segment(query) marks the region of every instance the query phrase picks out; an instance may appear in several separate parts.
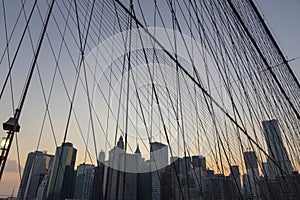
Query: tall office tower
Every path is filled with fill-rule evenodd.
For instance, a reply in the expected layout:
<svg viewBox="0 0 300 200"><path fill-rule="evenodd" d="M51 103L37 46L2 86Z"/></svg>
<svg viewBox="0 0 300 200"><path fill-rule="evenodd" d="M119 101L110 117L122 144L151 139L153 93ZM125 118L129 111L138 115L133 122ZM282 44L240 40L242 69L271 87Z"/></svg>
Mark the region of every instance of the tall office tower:
<svg viewBox="0 0 300 200"><path fill-rule="evenodd" d="M199 193L201 184L200 182L201 178L200 177L199 170L197 175L197 169L201 168L196 168L192 169L192 165L191 161L192 161L191 157L186 156L178 159L174 162L174 166L179 168L177 168L177 172L179 175L179 179L182 191L182 194L176 192L176 199L181 199L179 198L188 199L193 199L197 197L197 193ZM196 174L195 172L191 170L196 170ZM195 176L199 175L198 176L198 177Z"/></svg>
<svg viewBox="0 0 300 200"><path fill-rule="evenodd" d="M204 182L204 177L206 177L206 161L205 157L201 156L192 156L192 168L193 166L192 173L191 173L193 180L194 178L195 186L196 190L201 191L202 191Z"/></svg>
<svg viewBox="0 0 300 200"><path fill-rule="evenodd" d="M177 157L176 160L177 161L171 162L171 164L166 167L161 180L162 185L161 186L161 199L166 200L171 200L175 199L176 193L178 190L179 192L179 183L177 178L176 175L176 170L179 171L178 170L179 163L178 162L177 163L178 159ZM175 167L176 169L175 171Z"/></svg>
<svg viewBox="0 0 300 200"><path fill-rule="evenodd" d="M138 173L131 173L120 171L110 168L108 168L108 178L107 183L106 190L104 193L104 199L108 199L112 200L117 199L128 200L132 200L137 199L138 192L137 190L138 186L137 185L138 177ZM141 186L144 187L144 185Z"/></svg>
<svg viewBox="0 0 300 200"><path fill-rule="evenodd" d="M25 167L24 174L22 178L22 180L18 196L18 199L32 199L36 198L38 188L49 167L52 163L54 155L49 155L43 152L39 151L34 151L36 152L30 152L28 155L27 161Z"/></svg>
<svg viewBox="0 0 300 200"><path fill-rule="evenodd" d="M121 180L123 181L122 184L123 189L121 190L123 191L122 195L122 199L126 200L130 200L139 199L138 196L140 194L138 190L139 189L138 184L138 178L141 178L137 175L140 171L139 165L143 162L143 161L141 157L141 153L138 144L134 154L129 154L125 153L124 156L121 156L121 169L122 169L124 165L125 173L120 174L122 175ZM147 187L147 184L146 186L144 182L141 186L143 187ZM146 198L141 198L144 199Z"/></svg>
<svg viewBox="0 0 300 200"><path fill-rule="evenodd" d="M181 160L180 166L181 168L179 174L180 172L183 176L183 177L187 178L190 173L192 165L191 162L191 157L186 156L188 157L183 157Z"/></svg>
<svg viewBox="0 0 300 200"><path fill-rule="evenodd" d="M107 176L107 169L108 171L107 163L105 160L105 152L101 149L99 153L98 160L98 167L97 165L94 169L94 176L92 188L92 195L91 199L103 199L104 197L105 188L106 184Z"/></svg>
<svg viewBox="0 0 300 200"><path fill-rule="evenodd" d="M164 167L168 166L168 146L164 144L157 142L154 142L150 143L150 157L151 165L152 165L158 170L153 171L152 174L152 180L151 184L152 190L152 199L160 199L160 175L163 170Z"/></svg>
<svg viewBox="0 0 300 200"><path fill-rule="evenodd" d="M157 142L154 142L150 143L150 161L155 162L156 168L156 169L160 169L166 167L168 164L168 146L164 144Z"/></svg>
<svg viewBox="0 0 300 200"><path fill-rule="evenodd" d="M46 200L46 196L49 183L50 177L52 171L53 165L53 161L52 163L49 167L49 168L40 185L37 192L36 199L41 200Z"/></svg>
<svg viewBox="0 0 300 200"><path fill-rule="evenodd" d="M122 198L121 194L123 194L123 178L122 180L123 175L121 171L120 172L122 162L121 161L122 157L125 155L123 138L121 135L116 146L113 147L109 152L109 158L107 164L106 177L105 175L103 181L104 195L103 193L105 199L120 199Z"/></svg>
<svg viewBox="0 0 300 200"><path fill-rule="evenodd" d="M105 183L104 182L104 178L107 176L105 172L107 170L107 166L102 162L100 162L99 165L94 168L94 174L92 186L92 195L90 199L104 199L104 193L105 189L104 187Z"/></svg>
<svg viewBox="0 0 300 200"><path fill-rule="evenodd" d="M151 187L152 181L152 173L150 172L146 172L142 173L138 173L137 176L137 199L150 200L151 200L152 196L152 185Z"/></svg>
<svg viewBox="0 0 300 200"><path fill-rule="evenodd" d="M52 165L54 157L53 155L49 155L45 153L47 152L37 152L32 166L30 174L30 179L29 177L25 193L25 199L32 199L36 198L38 188L47 172L50 166Z"/></svg>
<svg viewBox="0 0 300 200"><path fill-rule="evenodd" d="M94 176L94 165L88 164L81 164L77 167L77 171L74 189L74 194L73 198L76 199L91 199L92 191L92 187Z"/></svg>
<svg viewBox="0 0 300 200"><path fill-rule="evenodd" d="M125 172L124 174L123 172L123 180L125 179L123 186L123 190L122 199L127 200L133 200L137 199L137 195L138 193L137 189L138 173L129 173Z"/></svg>
<svg viewBox="0 0 300 200"><path fill-rule="evenodd" d="M103 187L105 199L137 199L137 178L139 159L141 159L141 156L139 152L138 147L135 154L131 154L125 153L124 148L124 144L122 136L118 139L117 145L109 151L109 160L107 161L108 167L104 169L104 173L108 175L104 177L103 183Z"/></svg>
<svg viewBox="0 0 300 200"><path fill-rule="evenodd" d="M265 178L270 179L270 175L269 164L271 162L262 162L262 172Z"/></svg>
<svg viewBox="0 0 300 200"><path fill-rule="evenodd" d="M29 176L34 159L35 155L35 152L30 152L27 157L27 158L23 174L22 179L20 184L18 193L17 198L18 199L22 200L23 198L24 200L24 196L25 194L26 188L28 181Z"/></svg>
<svg viewBox="0 0 300 200"><path fill-rule="evenodd" d="M104 177L104 183L105 181L104 188L105 188L104 193L104 199L110 199L108 200L117 199L122 199L123 189L123 178L122 180L123 175L122 172L110 167L108 167L107 170L107 177Z"/></svg>
<svg viewBox="0 0 300 200"><path fill-rule="evenodd" d="M121 135L117 143L117 146L114 146L109 152L108 166L114 169L120 169L121 159L122 156L123 158L125 153L124 148L124 144L122 136ZM100 160L100 156L99 154L99 158Z"/></svg>
<svg viewBox="0 0 300 200"><path fill-rule="evenodd" d="M249 198L248 198L248 194L250 193L251 195L250 186L250 182L249 175L246 173L242 175L242 179L243 191L245 197L247 197L247 198L244 199L251 199Z"/></svg>
<svg viewBox="0 0 300 200"><path fill-rule="evenodd" d="M236 185L238 190L236 191L241 191L241 182L239 168L237 165L232 165L234 166L230 166L230 175L233 179L234 180L234 184Z"/></svg>
<svg viewBox="0 0 300 200"><path fill-rule="evenodd" d="M47 199L52 200L71 198L72 198L73 190L74 171L74 167L76 159L77 150L74 148L72 143L64 143L59 147L57 147L56 152L54 159L53 168L51 173L48 187L47 192Z"/></svg>
<svg viewBox="0 0 300 200"><path fill-rule="evenodd" d="M278 121L274 119L270 120L264 121L262 123L265 137L268 148L268 152L270 157L275 161L275 163L271 161L267 164L269 164L270 175L269 179L274 179L276 176L284 174L291 174L291 173L293 169L290 161L285 147L284 146L282 138L280 129L278 123Z"/></svg>
<svg viewBox="0 0 300 200"><path fill-rule="evenodd" d="M105 153L102 149L99 153L99 155L98 159L99 163L103 163L105 160Z"/></svg>
<svg viewBox="0 0 300 200"><path fill-rule="evenodd" d="M151 180L151 190L152 198L153 200L158 199L160 199L161 193L160 188L161 190L160 176L161 178L161 170L155 170L157 171L152 171Z"/></svg>
<svg viewBox="0 0 300 200"><path fill-rule="evenodd" d="M259 176L258 166L257 159L256 155L254 151L247 151L243 153L244 157L244 159L248 176L248 192L250 196L254 198L258 196L257 183Z"/></svg>

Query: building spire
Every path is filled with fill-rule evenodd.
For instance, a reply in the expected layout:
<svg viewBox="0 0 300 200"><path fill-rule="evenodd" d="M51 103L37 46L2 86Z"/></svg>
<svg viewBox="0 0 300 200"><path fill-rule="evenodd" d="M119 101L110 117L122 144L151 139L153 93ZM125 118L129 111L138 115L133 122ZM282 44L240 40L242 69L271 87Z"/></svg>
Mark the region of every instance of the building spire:
<svg viewBox="0 0 300 200"><path fill-rule="evenodd" d="M117 147L118 147L124 150L124 143L123 138L121 135L117 143Z"/></svg>
<svg viewBox="0 0 300 200"><path fill-rule="evenodd" d="M135 154L141 154L138 143L137 146L137 147L135 151Z"/></svg>

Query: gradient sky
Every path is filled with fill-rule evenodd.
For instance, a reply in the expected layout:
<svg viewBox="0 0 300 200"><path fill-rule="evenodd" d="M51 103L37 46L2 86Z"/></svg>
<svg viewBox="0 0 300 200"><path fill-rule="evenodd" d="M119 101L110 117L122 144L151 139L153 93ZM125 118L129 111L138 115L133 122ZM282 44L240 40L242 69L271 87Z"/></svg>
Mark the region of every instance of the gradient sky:
<svg viewBox="0 0 300 200"><path fill-rule="evenodd" d="M286 56L288 60L298 57L300 57L300 0L288 0L284 1L280 0L256 0L257 4L272 32L276 40ZM15 143L12 148L9 156L10 160L7 165L4 175L0 184L0 195L10 194L14 191L15 195L18 191L19 177L16 159L17 160ZM26 133L21 131L19 141L22 146L21 159L22 168L25 164L27 153L30 151L34 151L36 147L36 138L31 138L28 132ZM300 58L290 62L290 65L299 79L300 77ZM52 136L45 137L50 141L51 145L47 146L45 145L49 153L54 154L55 150L52 139ZM32 131L38 132L40 127L40 122L38 122L38 127L32 127ZM31 108L25 108L24 112L29 112L36 113ZM1 121L6 121L9 116L0 116ZM31 119L22 119L23 125Z"/></svg>
<svg viewBox="0 0 300 200"><path fill-rule="evenodd" d="M256 0L257 4L259 8L262 13L276 40L287 59L292 59L300 56L300 1L296 0L289 0L285 1L277 0ZM300 58L290 62L290 65L293 69L299 80L300 74Z"/></svg>

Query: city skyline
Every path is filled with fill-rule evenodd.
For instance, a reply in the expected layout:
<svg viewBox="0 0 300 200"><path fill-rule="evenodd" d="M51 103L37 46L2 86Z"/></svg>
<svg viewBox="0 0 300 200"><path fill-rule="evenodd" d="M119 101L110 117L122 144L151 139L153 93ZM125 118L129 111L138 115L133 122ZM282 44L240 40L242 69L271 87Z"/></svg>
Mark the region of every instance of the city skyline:
<svg viewBox="0 0 300 200"><path fill-rule="evenodd" d="M140 6L134 1L137 16L141 19L144 11L146 24L150 33L158 36L158 44L146 43L147 51L135 44L146 35L139 36L135 22L123 36L120 32L127 30L125 17L119 19L105 16L103 24L103 35L97 38L97 31L102 34L102 22L96 20L104 4L95 3L95 14L87 2L78 2L79 14L74 10L68 15L68 3L58 2L55 6L41 50L25 104L19 121L20 133L14 139L3 177L0 183L0 195L17 194L17 189L22 184L20 175L30 177L25 163L28 152L38 151L40 155L55 155L56 148L64 142L71 142L77 150L76 161L72 164L74 169L81 164L89 164L97 166L97 159L111 167L117 162L107 163L117 152L119 161L129 160L132 165L116 167L130 168L129 172L144 172L148 165L153 166L151 162L156 157L161 164L160 169L170 164L176 158L185 158L202 155L205 159L205 170L210 169L227 177L231 174L246 173L245 179L249 180L248 191L256 197L260 191L252 189L258 185L265 186L257 180L262 175L273 180L283 169L288 174L300 167L297 163L299 137L296 130L298 126L294 112L298 109L297 98L293 98L297 88L289 88L288 82L282 83L284 90L278 89L273 79L269 80L264 64L245 48L247 41L230 49L230 39L239 44L244 36L235 31L234 26L222 27L222 20L231 18L220 18L217 5L205 9L203 22L210 22L210 18L216 18L216 25L221 27L215 29L212 23L199 32L200 39L189 33L196 32L195 25L189 32L188 20L180 13L180 2L176 8L179 25L174 24L174 18L166 12L160 13L159 9L166 10L171 9L170 5L159 2L156 10L151 2L145 2ZM276 1L272 3L254 1L258 8L296 77L300 81L300 71L297 67L300 63L300 45L299 41L300 29L298 23L300 4L294 0L287 3ZM21 94L27 71L30 65L43 23L42 19L46 17L47 4L40 2L34 13L15 65L20 68L13 71L0 103L1 116L0 121L5 122L13 113ZM3 59L0 63L3 70L0 80L4 80L15 51L24 26L21 25L28 16L33 3L26 2L23 12L19 2L2 2L0 15L4 17L0 25L10 25L0 31ZM185 53L182 39L175 40L175 44L168 46L168 39L161 33L175 31L174 38L181 38L180 27L191 43ZM21 21L16 27L17 34L13 35L9 48L10 53L5 53L6 40L12 29L12 25L17 19L17 14L11 10L20 10ZM211 46L200 38L205 35L205 31L214 30L221 45L218 52L217 41ZM167 145L163 157L157 158L152 151L156 142ZM178 45L177 49L179 64L170 59L159 44L166 41L163 45L171 52L175 51L174 47ZM263 48L263 43L257 42L268 62L273 63L272 54ZM88 9L87 13L93 13L90 29L86 29L88 22L81 9ZM117 44L129 35L134 38L129 46ZM66 15L70 17L69 27L65 26L67 37L61 36ZM277 120L276 131L266 126L268 120ZM199 70L200 81L192 70L194 61ZM279 75L282 63L278 63L271 67ZM114 30L110 19L119 20L119 27ZM249 161L255 157L258 167L249 166ZM126 54L124 48L132 48L132 58ZM220 30L224 31L224 45L218 35ZM76 88L76 72L81 65L81 70ZM23 195L37 189L34 183ZM252 71L242 67L247 61ZM151 70L147 71L148 63L154 72L160 72L151 75ZM78 40L77 29L84 31ZM270 139L272 134L279 135L277 140ZM141 163L137 170L132 163L137 162ZM79 27L76 26L76 13L79 17ZM148 56L147 64L142 59L144 54ZM116 143L122 136L123 146ZM204 47L196 53L196 45ZM187 67L177 75L176 70L181 70L182 66ZM207 41L214 41L214 37L207 36ZM128 71L122 71L122 66L128 66ZM255 152L255 156L249 156L246 152ZM192 8L182 4L183 10ZM101 72L95 67L99 65L103 67ZM150 180L158 180L154 173ZM85 49L80 57L80 46ZM103 54L105 58L99 58L96 54ZM288 98L279 92L286 91ZM213 15L206 15L210 8ZM279 81L289 79L280 76ZM44 162L42 156L37 164ZM192 24L193 18L198 16L189 16ZM88 40L84 41L85 30ZM42 175L51 179L43 171ZM225 32L233 31L231 36ZM254 39L261 40L255 34ZM211 53L215 45L215 54ZM117 49L125 56L118 54ZM48 185L45 179L42 184ZM40 193L47 196L48 192ZM220 66L214 62L220 61ZM121 148L112 150L116 146ZM200 175L195 173L194 178ZM267 158L267 153L272 159ZM115 16L113 10L111 16ZM85 59L80 63L81 58Z"/></svg>
<svg viewBox="0 0 300 200"><path fill-rule="evenodd" d="M276 189L275 183L281 184L281 177L286 177L283 179L285 184L295 184L295 181L300 179L300 173L293 171L285 172L281 171L282 175L273 170L267 172L258 165L258 160L254 151L243 151L246 171L240 171L238 165L230 165L230 174L219 173L206 167L206 162L205 157L198 155L174 159L170 158L170 163L168 163L168 155L159 150L168 146L157 142L150 143L153 154L148 162L142 159L138 146L134 154L128 154L124 152L124 143L121 135L115 147L111 149L108 160L103 159L102 151L99 152L98 166L84 163L78 165L75 171L74 166L65 168L63 167L75 164L76 154L76 150L72 153L68 153L74 146L70 143L64 143L57 149L55 157L39 151L29 153L27 160L25 173L22 178L22 184L18 191L18 199L28 199L32 198L45 199L63 199L67 197L77 199L98 199L102 198L109 199L161 199L165 200L175 198L199 198L201 195L203 199L228 198L234 199L251 197L255 199L262 198L273 194L262 189L265 185L265 181L272 181L271 190ZM119 165L127 166L127 162L132 166L138 167L152 161L157 162L165 162L165 166L157 169L141 172L136 167L135 171L131 171ZM296 190L290 190L294 193L284 192L280 189L278 195L283 198L290 197L295 198L300 195L300 191ZM34 174L34 168L42 164L38 159L47 156L51 161L47 160L48 166L46 171L39 167ZM54 177L56 177L58 186L65 189L61 190L57 190L56 197L50 197L51 191L56 191L53 183ZM178 180L178 174L183 185L179 187L175 185ZM266 127L266 123L272 123L277 120L262 121ZM230 191L226 191L226 187L230 187ZM145 183L139 186L139 181ZM33 184L36 189L31 189ZM117 166L111 163L117 162ZM271 166L268 160L268 165ZM38 179L34 178L37 175Z"/></svg>

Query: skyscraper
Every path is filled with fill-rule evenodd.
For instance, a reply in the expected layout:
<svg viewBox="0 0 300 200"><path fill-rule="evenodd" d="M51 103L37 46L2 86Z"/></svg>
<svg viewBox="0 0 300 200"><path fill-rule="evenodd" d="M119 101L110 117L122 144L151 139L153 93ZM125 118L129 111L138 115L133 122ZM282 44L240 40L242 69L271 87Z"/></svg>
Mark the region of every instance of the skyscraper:
<svg viewBox="0 0 300 200"><path fill-rule="evenodd" d="M92 186L92 195L90 199L103 199L104 197L105 185L104 181L107 175L107 167L103 162L99 162L99 166L95 167L94 170L94 174Z"/></svg>
<svg viewBox="0 0 300 200"><path fill-rule="evenodd" d="M74 190L74 194L73 198L76 199L91 199L92 191L92 187L94 176L94 165L88 164L80 164L77 168L76 178L75 183Z"/></svg>
<svg viewBox="0 0 300 200"><path fill-rule="evenodd" d="M53 168L50 177L47 193L47 199L52 200L61 199L72 198L73 191L74 167L76 159L77 150L74 148L72 143L64 143L59 147L57 147L53 165Z"/></svg>
<svg viewBox="0 0 300 200"><path fill-rule="evenodd" d="M32 199L36 198L37 193L38 189L39 186L53 161L53 155L49 155L44 152L38 151L34 151L36 152L30 152L28 155L27 161L25 166L24 175L23 175L19 191L18 198L19 199Z"/></svg>
<svg viewBox="0 0 300 200"><path fill-rule="evenodd" d="M204 194L205 198L204 199L220 200L221 199L239 199L238 192L235 186L233 179L225 177L223 174L215 174L214 176L210 177L206 177L205 180Z"/></svg>
<svg viewBox="0 0 300 200"><path fill-rule="evenodd" d="M206 177L206 158L200 155L196 155L198 156L192 156L192 166L193 168L191 174L194 180L195 184L196 191L197 190L201 192L203 188L204 180L205 175Z"/></svg>
<svg viewBox="0 0 300 200"><path fill-rule="evenodd" d="M153 142L151 143L150 144L150 161L153 163L153 167L155 167L155 169L160 169L166 167L168 164L168 146L164 144L157 142Z"/></svg>
<svg viewBox="0 0 300 200"><path fill-rule="evenodd" d="M247 151L243 153L248 177L247 181L249 182L245 185L247 185L247 189L246 187L248 194L252 197L250 198L256 197L258 196L257 183L259 176L258 166L257 159L256 155L254 151Z"/></svg>
<svg viewBox="0 0 300 200"><path fill-rule="evenodd" d="M269 167L270 177L268 178L274 179L277 175L291 174L291 173L293 169L283 142L281 132L278 123L278 121L274 119L270 120L264 121L262 123L265 137L268 148L268 152L269 156L274 160L272 162L271 159L268 163Z"/></svg>
<svg viewBox="0 0 300 200"><path fill-rule="evenodd" d="M152 172L152 185L151 183L152 191L152 199L159 199L160 197L160 185L161 187L160 181L160 177L161 173L163 170L162 168L166 167L168 164L168 146L164 144L157 142L154 142L150 143L150 158L151 164L154 168L151 169L156 169L156 170Z"/></svg>
<svg viewBox="0 0 300 200"><path fill-rule="evenodd" d="M46 174L43 178L42 182L40 184L37 192L36 199L42 200L46 200L47 191L49 183L50 177L52 171L53 165L53 161L49 168Z"/></svg>
<svg viewBox="0 0 300 200"><path fill-rule="evenodd" d="M270 175L269 164L268 163L270 162L262 162L262 172L265 178L269 179Z"/></svg>
<svg viewBox="0 0 300 200"><path fill-rule="evenodd" d="M23 174L19 189L17 197L17 199L24 199L24 197L29 176L34 159L35 155L35 152L30 152L27 157L27 158Z"/></svg>
<svg viewBox="0 0 300 200"><path fill-rule="evenodd" d="M236 184L237 190L238 191L242 190L241 189L241 182L239 169L238 165L234 165L230 166L230 175L233 179L234 181L235 186Z"/></svg>
<svg viewBox="0 0 300 200"><path fill-rule="evenodd" d="M258 166L257 159L256 155L254 151L247 151L243 153L244 155L244 162L245 160L246 169L254 169L256 170L257 168L257 175L258 173Z"/></svg>
<svg viewBox="0 0 300 200"><path fill-rule="evenodd" d="M99 154L99 155L98 159L99 163L103 163L105 159L105 153L102 149Z"/></svg>
<svg viewBox="0 0 300 200"><path fill-rule="evenodd" d="M109 151L109 159L107 163L108 165L107 172L107 176L105 177L103 182L104 184L105 192L104 190L105 199L137 199L137 178L138 166L139 160L141 156L138 152L138 147L137 149L137 153L131 154L125 153L124 148L124 144L122 136L118 139L117 145Z"/></svg>

